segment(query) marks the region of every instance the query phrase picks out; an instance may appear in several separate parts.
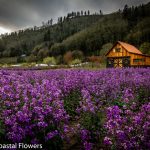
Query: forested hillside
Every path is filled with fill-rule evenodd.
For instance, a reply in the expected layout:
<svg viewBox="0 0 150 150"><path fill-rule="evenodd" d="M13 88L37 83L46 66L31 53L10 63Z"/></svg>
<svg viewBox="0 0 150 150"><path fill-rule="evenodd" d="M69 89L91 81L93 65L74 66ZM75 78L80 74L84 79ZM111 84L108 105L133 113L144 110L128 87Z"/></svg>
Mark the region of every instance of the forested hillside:
<svg viewBox="0 0 150 150"><path fill-rule="evenodd" d="M145 5L141 5L137 7L130 7L130 8L126 5L123 10L118 10L111 14L103 15L102 11L94 14L90 14L90 11L82 12L73 12L64 17L59 17L58 22L54 25L52 19L45 23L40 27L34 27L29 29L23 30L9 34L2 35L0 41L0 57L18 57L22 55L30 56L30 61L38 60L42 60L48 56L60 57L60 58L64 56L66 52L71 51L80 51L84 56L99 55L104 55L107 50L118 40L127 42L133 44L139 48L144 52L142 53L150 54L150 3Z"/></svg>

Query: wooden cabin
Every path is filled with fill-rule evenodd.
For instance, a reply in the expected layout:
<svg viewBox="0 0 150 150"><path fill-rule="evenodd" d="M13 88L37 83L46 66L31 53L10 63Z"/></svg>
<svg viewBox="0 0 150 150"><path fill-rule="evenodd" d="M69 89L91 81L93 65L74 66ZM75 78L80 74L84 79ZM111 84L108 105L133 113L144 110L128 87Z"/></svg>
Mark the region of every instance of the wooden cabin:
<svg viewBox="0 0 150 150"><path fill-rule="evenodd" d="M150 56L148 55L142 54L142 52L132 45L129 44L124 42L119 41L115 43L113 47L109 50L105 56L107 57L107 67L115 67L113 68L120 67L131 67L129 66L137 67L141 67L150 66Z"/></svg>

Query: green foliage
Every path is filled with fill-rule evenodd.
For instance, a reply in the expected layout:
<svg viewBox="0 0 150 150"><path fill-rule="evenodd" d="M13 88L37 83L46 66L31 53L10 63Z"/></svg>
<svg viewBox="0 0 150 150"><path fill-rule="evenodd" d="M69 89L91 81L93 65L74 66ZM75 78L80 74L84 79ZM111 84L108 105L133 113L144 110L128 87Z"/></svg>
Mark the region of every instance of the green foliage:
<svg viewBox="0 0 150 150"><path fill-rule="evenodd" d="M44 58L43 62L47 64L48 65L55 65L56 63L56 59L53 57L47 57L45 58Z"/></svg>
<svg viewBox="0 0 150 150"><path fill-rule="evenodd" d="M37 57L38 60L44 60L42 59L46 57L49 56L49 51L48 46L50 45L45 42L42 43L34 47L33 51L32 49L32 54Z"/></svg>
<svg viewBox="0 0 150 150"><path fill-rule="evenodd" d="M81 119L82 117L81 123L83 127L89 130L93 130L92 131L99 129L98 128L100 129L101 128L104 121L105 116L104 115L104 114L100 112L99 111L96 115L89 112L85 112L87 113L83 113Z"/></svg>
<svg viewBox="0 0 150 150"><path fill-rule="evenodd" d="M144 104L146 102L150 102L148 100L150 96L150 91L149 93L150 87L139 87L141 88L137 89L137 97L136 97L139 102L140 105Z"/></svg>
<svg viewBox="0 0 150 150"><path fill-rule="evenodd" d="M61 150L63 146L63 140L58 136L54 137L52 140L48 140L48 142L43 144L45 146L43 147L48 147L49 150Z"/></svg>
<svg viewBox="0 0 150 150"><path fill-rule="evenodd" d="M18 56L17 59L17 63L21 63L26 62L26 58L21 56Z"/></svg>
<svg viewBox="0 0 150 150"><path fill-rule="evenodd" d="M5 131L4 128L3 123L4 122L0 121L0 135L4 135Z"/></svg>
<svg viewBox="0 0 150 150"><path fill-rule="evenodd" d="M150 56L150 43L149 42L145 42L141 44L140 49L143 53L144 54L149 54Z"/></svg>
<svg viewBox="0 0 150 150"><path fill-rule="evenodd" d="M131 43L137 46L138 48L142 43L146 42L150 42L150 27L149 29L150 25L150 17L145 17L147 18L140 19L142 20L138 22L136 26L133 27L131 32L126 36L126 40Z"/></svg>
<svg viewBox="0 0 150 150"><path fill-rule="evenodd" d="M30 63L33 62L37 62L37 57L35 55L31 54L30 56L26 58L26 62Z"/></svg>
<svg viewBox="0 0 150 150"><path fill-rule="evenodd" d="M64 105L65 109L70 116L74 117L76 114L76 110L79 105L79 103L81 99L81 94L79 90L74 90L72 91L64 97Z"/></svg>
<svg viewBox="0 0 150 150"><path fill-rule="evenodd" d="M77 59L77 58L82 60L82 56L81 51L86 56L99 55L99 50L101 49L100 55L103 56L108 45L104 45L107 43L114 43L119 40L122 41L126 41L138 47L145 42L150 42L150 3L147 4L129 8L127 5L124 7L123 11L119 11L111 14L103 15L102 11L98 14L92 14L88 11L74 12L68 13L68 15L64 17L58 17L58 23L53 25L53 20L48 20L48 22L43 24L43 26L39 27L30 28L16 32L13 32L9 35L2 35L0 41L0 57L9 57L20 56L25 53L27 56L32 55L36 56L37 59L41 61L46 57L51 56L56 57L60 55L63 56L66 52L70 51L79 50L80 54L73 51L73 59ZM149 52L145 51L143 52L149 54Z"/></svg>
<svg viewBox="0 0 150 150"><path fill-rule="evenodd" d="M97 20L101 19L101 17L100 15L96 15L82 16L80 18L79 12L78 15L71 18L64 17L64 19L63 20L61 16L58 23L54 25L52 25L52 20L48 21L47 25L46 23L45 25L44 22L42 27L38 27L30 28L24 30L20 30L17 32L13 32L9 35L2 35L2 39L0 41L0 52L3 52L4 50L8 51L7 55L10 57L11 55L16 56L14 55L18 56L18 53L16 52L20 52L19 55L23 54L30 55L32 50L38 45L44 42L47 42L48 44L48 48L50 49L53 44L62 42L64 40L68 37L82 30L87 27L91 26L91 24L93 24L98 21ZM10 49L14 48L13 49L13 50Z"/></svg>
<svg viewBox="0 0 150 150"><path fill-rule="evenodd" d="M40 49L37 55L38 60L44 60L42 59L46 57L50 54L49 53L48 49Z"/></svg>
<svg viewBox="0 0 150 150"><path fill-rule="evenodd" d="M1 52L2 55L0 56L5 57L10 57L10 50L3 50L5 51Z"/></svg>
<svg viewBox="0 0 150 150"><path fill-rule="evenodd" d="M107 43L103 45L100 51L100 55L102 56L106 56L104 55L112 48L113 44L111 43Z"/></svg>
<svg viewBox="0 0 150 150"><path fill-rule="evenodd" d="M125 104L125 102L120 101L120 99L116 100L115 99L112 103L112 105L116 105L120 107L123 107Z"/></svg>
<svg viewBox="0 0 150 150"><path fill-rule="evenodd" d="M6 143L5 138L5 132L4 127L5 129L4 124L0 119L0 140L2 143Z"/></svg>
<svg viewBox="0 0 150 150"><path fill-rule="evenodd" d="M74 59L78 59L82 60L84 56L82 51L78 50L74 50L73 52L72 50L72 55Z"/></svg>
<svg viewBox="0 0 150 150"><path fill-rule="evenodd" d="M0 52L3 52L5 48L4 42L0 39Z"/></svg>
<svg viewBox="0 0 150 150"><path fill-rule="evenodd" d="M50 55L53 56L63 55L65 52L65 48L63 44L59 43L55 43L51 48L50 51Z"/></svg>
<svg viewBox="0 0 150 150"><path fill-rule="evenodd" d="M87 131L92 131L90 132L91 140L93 143L98 140L99 142L99 143L103 144L103 139L105 132L104 128L103 127L105 120L105 116L103 112L98 112L95 114L88 112L85 113L85 112L81 114L81 120L80 122L83 128L89 130ZM97 132L95 131L100 131L98 132L101 134L97 135Z"/></svg>
<svg viewBox="0 0 150 150"><path fill-rule="evenodd" d="M86 55L99 55L99 49L102 47L103 43L107 43L112 41L113 43L117 41L118 40L123 40L123 38L127 31L127 22L123 20L117 15L112 15L108 16L102 20L99 21L92 26L84 30L77 33L63 41L62 43L66 48L68 50L80 49ZM115 19L115 23L114 21Z"/></svg>
<svg viewBox="0 0 150 150"><path fill-rule="evenodd" d="M3 64L16 64L17 62L17 57L2 57L4 58L0 58L0 63Z"/></svg>
<svg viewBox="0 0 150 150"><path fill-rule="evenodd" d="M61 65L59 64L63 64L63 57L64 56L60 55L56 57L56 64Z"/></svg>
<svg viewBox="0 0 150 150"><path fill-rule="evenodd" d="M75 59L70 63L73 65L80 64L81 62L81 60L79 59Z"/></svg>

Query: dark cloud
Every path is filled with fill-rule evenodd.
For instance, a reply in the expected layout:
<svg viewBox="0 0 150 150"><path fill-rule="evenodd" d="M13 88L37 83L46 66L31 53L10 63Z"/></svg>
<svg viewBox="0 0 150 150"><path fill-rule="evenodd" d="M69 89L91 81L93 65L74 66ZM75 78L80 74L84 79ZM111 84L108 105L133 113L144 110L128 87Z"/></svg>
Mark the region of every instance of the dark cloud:
<svg viewBox="0 0 150 150"><path fill-rule="evenodd" d="M149 0L0 0L0 27L6 28L8 29L15 30L36 25L40 25L42 21L46 21L51 18L53 18L56 20L57 17L66 15L67 13L72 11L89 10L92 12L99 11L100 9L105 13L110 13L124 7L125 4L128 4L129 6L134 5L138 5L140 4L149 2Z"/></svg>

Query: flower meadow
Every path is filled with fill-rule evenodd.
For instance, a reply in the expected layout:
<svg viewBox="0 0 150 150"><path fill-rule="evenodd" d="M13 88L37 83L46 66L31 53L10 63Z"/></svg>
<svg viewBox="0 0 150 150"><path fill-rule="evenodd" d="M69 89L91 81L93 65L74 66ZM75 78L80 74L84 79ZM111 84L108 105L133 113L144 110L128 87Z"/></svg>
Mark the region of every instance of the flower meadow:
<svg viewBox="0 0 150 150"><path fill-rule="evenodd" d="M110 149L114 150L125 149L129 150L138 149L145 150L150 149L150 68L127 68L123 69L108 69L92 71L86 70L50 70L46 71L22 70L0 70L0 144L15 143L43 144L43 149L51 150L60 149L82 149L89 150Z"/></svg>

